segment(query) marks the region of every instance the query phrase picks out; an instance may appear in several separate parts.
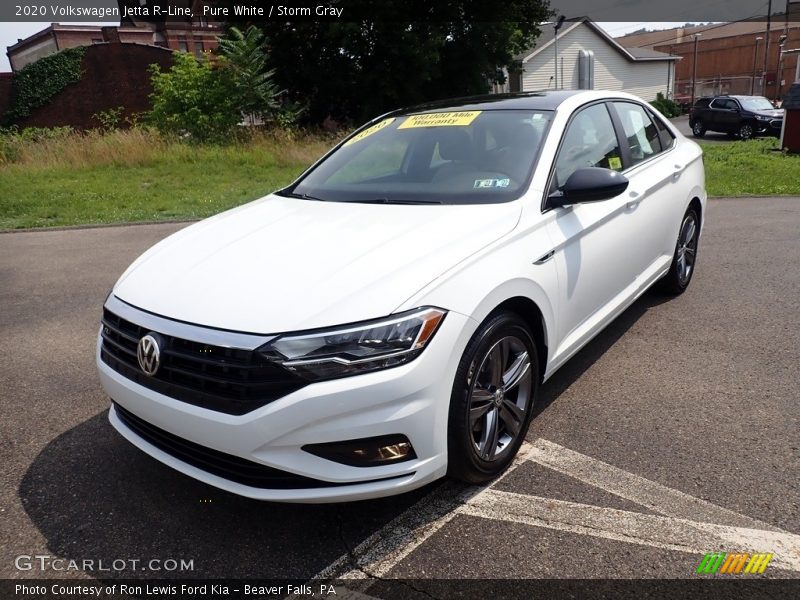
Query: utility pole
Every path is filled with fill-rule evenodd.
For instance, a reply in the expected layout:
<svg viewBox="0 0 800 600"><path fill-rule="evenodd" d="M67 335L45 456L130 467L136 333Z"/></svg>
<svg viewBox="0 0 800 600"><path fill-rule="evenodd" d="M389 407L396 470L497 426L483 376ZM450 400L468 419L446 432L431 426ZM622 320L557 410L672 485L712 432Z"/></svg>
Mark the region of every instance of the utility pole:
<svg viewBox="0 0 800 600"><path fill-rule="evenodd" d="M562 26L565 19L565 15L561 15L558 19L554 25L554 46L555 50L554 59L554 88L558 89L559 85L558 72L558 61L559 57L558 48L558 35L559 31Z"/></svg>
<svg viewBox="0 0 800 600"><path fill-rule="evenodd" d="M784 53L783 48L788 38L788 34L784 33L779 39L778 44L778 62L776 72L776 84L777 88L776 95L776 100L780 100L782 92L783 72L783 55Z"/></svg>
<svg viewBox="0 0 800 600"><path fill-rule="evenodd" d="M697 65L698 45L698 39L701 34L699 33L694 33L694 55L693 62L692 79L692 83L691 106L693 107L695 102L696 90Z"/></svg>
<svg viewBox="0 0 800 600"><path fill-rule="evenodd" d="M772 0L768 0L768 10L765 37L765 45L764 60L762 86L762 96L766 96L767 75L768 63L768 55L770 43L771 15Z"/></svg>
<svg viewBox="0 0 800 600"><path fill-rule="evenodd" d="M755 89L756 68L757 62L757 56L759 43L763 38L759 36L755 38L755 46L753 58L753 70L751 83L750 90L750 96L754 95Z"/></svg>

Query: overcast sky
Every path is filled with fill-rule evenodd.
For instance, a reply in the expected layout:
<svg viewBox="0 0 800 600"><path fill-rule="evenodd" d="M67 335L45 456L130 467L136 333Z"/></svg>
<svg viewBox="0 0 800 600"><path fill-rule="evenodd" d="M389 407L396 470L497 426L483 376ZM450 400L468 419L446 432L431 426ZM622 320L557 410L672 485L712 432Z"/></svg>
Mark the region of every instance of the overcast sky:
<svg viewBox="0 0 800 600"><path fill-rule="evenodd" d="M16 43L18 39L23 39L45 28L48 24L42 23L16 23L0 22L0 72L7 72L11 70L5 48ZM667 29L684 23L669 23L665 22L649 23L614 22L598 24L614 37L645 27L652 29ZM108 25L109 23L88 23L79 24L100 25Z"/></svg>

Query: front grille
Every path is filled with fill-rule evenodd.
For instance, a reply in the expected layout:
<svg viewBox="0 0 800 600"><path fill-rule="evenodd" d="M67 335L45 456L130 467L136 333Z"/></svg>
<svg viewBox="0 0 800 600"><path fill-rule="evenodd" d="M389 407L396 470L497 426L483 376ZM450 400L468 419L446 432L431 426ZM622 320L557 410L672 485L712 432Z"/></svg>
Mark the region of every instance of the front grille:
<svg viewBox="0 0 800 600"><path fill-rule="evenodd" d="M208 448L177 436L161 429L143 420L114 402L115 412L125 426L145 441L183 462L209 473L231 481L252 487L264 489L304 489L348 485L323 481L287 472Z"/></svg>
<svg viewBox="0 0 800 600"><path fill-rule="evenodd" d="M782 127L783 121L781 120L771 120L770 123L771 128L775 130L780 130Z"/></svg>
<svg viewBox="0 0 800 600"><path fill-rule="evenodd" d="M148 376L140 368L137 358L137 346L140 339L153 331L121 318L107 309L103 309L101 359L110 367L127 378L143 386L170 397L187 403L228 414L242 415L305 386L307 382L266 359L255 351L209 345L175 337L156 331L163 340L160 367L154 376Z"/></svg>

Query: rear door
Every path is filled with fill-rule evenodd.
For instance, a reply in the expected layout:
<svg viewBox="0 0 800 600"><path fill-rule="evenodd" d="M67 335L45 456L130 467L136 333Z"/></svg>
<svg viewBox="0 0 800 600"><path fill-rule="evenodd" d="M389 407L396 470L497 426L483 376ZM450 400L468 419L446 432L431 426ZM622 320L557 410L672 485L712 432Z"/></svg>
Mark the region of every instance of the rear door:
<svg viewBox="0 0 800 600"><path fill-rule="evenodd" d="M682 210L681 203L689 192L689 183L683 175L686 164L675 152L675 139L664 123L658 123L659 118L643 105L632 101L613 101L611 106L623 133L622 152L626 159L626 167L623 172L629 181L627 205L631 219L629 238L631 248L636 248L635 266L637 287L646 285L668 267L672 257L672 249L677 232L672 225L676 215Z"/></svg>

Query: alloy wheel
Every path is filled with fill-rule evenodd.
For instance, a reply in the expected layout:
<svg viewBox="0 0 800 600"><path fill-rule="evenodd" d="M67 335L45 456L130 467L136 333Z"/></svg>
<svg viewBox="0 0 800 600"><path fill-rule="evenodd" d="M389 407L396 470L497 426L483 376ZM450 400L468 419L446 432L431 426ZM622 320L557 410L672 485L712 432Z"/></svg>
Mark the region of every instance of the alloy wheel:
<svg viewBox="0 0 800 600"><path fill-rule="evenodd" d="M697 251L698 235L697 221L693 213L688 213L682 224L678 240L676 257L677 261L677 274L681 285L686 285L691 276L692 270L694 267Z"/></svg>
<svg viewBox="0 0 800 600"><path fill-rule="evenodd" d="M742 140L746 140L750 139L753 135L753 127L749 124L745 123L740 126L739 131L739 136Z"/></svg>
<svg viewBox="0 0 800 600"><path fill-rule="evenodd" d="M497 341L488 351L479 363L479 367L471 376L470 396L468 402L470 428L474 452L483 460L490 462L499 460L513 444L523 428L531 402L532 389L531 358L522 340L514 336L506 336Z"/></svg>

